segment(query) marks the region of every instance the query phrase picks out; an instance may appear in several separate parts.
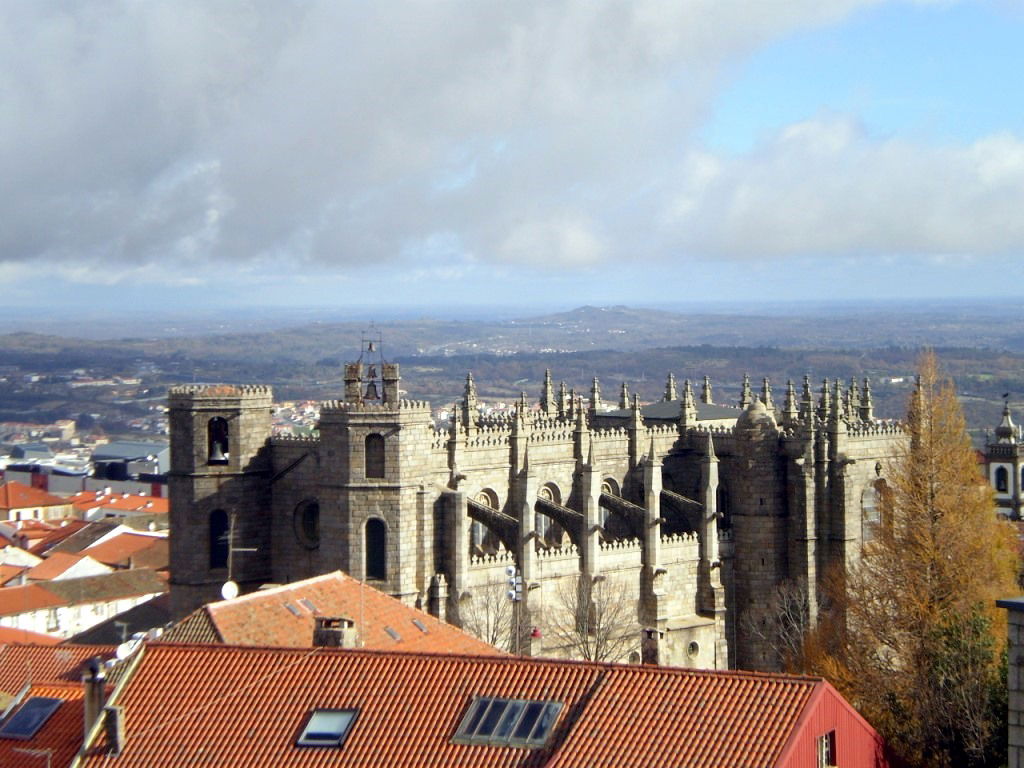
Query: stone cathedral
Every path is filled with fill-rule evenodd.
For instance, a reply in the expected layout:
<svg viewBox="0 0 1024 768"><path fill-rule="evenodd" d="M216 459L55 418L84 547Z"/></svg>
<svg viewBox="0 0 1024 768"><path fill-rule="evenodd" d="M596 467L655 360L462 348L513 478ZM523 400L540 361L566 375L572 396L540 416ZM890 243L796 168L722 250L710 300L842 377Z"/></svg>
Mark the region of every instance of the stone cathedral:
<svg viewBox="0 0 1024 768"><path fill-rule="evenodd" d="M716 403L707 377L699 391L669 375L663 400L646 405L623 389L607 404L595 378L588 399L554 386L548 372L536 404L523 395L507 415L482 417L472 374L449 424L436 427L428 403L400 397L399 365L382 360L365 341L359 360L345 365L343 398L322 403L317 437L271 437L272 391L266 386L200 385L174 387L169 394L171 442L171 594L176 616L218 597L228 579L247 591L339 569L455 624L469 626L474 611L499 612L510 568L522 578L521 600L514 603L519 651L536 655L574 655L553 628L573 610L565 605L566 583L586 591L614 585L627 604L631 642L621 659L706 668L771 668L778 664L764 635L752 629L751 618L783 582L806 591L811 612L825 570L850 563L878 521L877 500L888 462L905 438L900 425L875 419L869 382L825 382L815 394L805 376L801 390L790 384L777 400L767 380L756 394L745 377L738 407Z"/></svg>

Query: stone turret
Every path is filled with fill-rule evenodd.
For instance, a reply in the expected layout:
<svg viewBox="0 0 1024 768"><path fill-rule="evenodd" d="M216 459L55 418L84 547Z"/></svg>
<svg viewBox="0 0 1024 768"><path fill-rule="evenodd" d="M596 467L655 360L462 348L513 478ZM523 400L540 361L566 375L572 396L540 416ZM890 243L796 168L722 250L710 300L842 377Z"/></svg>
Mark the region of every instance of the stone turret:
<svg viewBox="0 0 1024 768"><path fill-rule="evenodd" d="M476 386L471 373L467 373L463 396L463 400L461 412L462 426L468 432L474 431L476 427L476 421L478 410L478 403Z"/></svg>
<svg viewBox="0 0 1024 768"><path fill-rule="evenodd" d="M707 404L713 404L713 397L711 381L709 377L705 375L703 381L701 396L701 401Z"/></svg>
<svg viewBox="0 0 1024 768"><path fill-rule="evenodd" d="M791 378L787 383L786 397L783 410L782 417L783 424L788 428L792 427L797 423L799 414L798 412L795 388Z"/></svg>
<svg viewBox="0 0 1024 768"><path fill-rule="evenodd" d="M664 401L669 402L676 400L678 397L676 387L676 381L673 373L670 372L667 379L664 397L663 398Z"/></svg>
<svg viewBox="0 0 1024 768"><path fill-rule="evenodd" d="M590 409L591 413L601 412L602 406L600 385L598 379L595 375L592 382L590 401Z"/></svg>
<svg viewBox="0 0 1024 768"><path fill-rule="evenodd" d="M546 369L545 372L540 403L541 411L545 414L549 416L553 414L555 407L555 403L552 379L550 369Z"/></svg>
<svg viewBox="0 0 1024 768"><path fill-rule="evenodd" d="M696 425L698 416L690 382L687 378L684 383L683 395L680 410L680 420L679 422L681 429Z"/></svg>
<svg viewBox="0 0 1024 768"><path fill-rule="evenodd" d="M860 419L866 422L870 422L874 420L873 405L870 381L866 376L863 381L863 386L862 395L860 401L859 411Z"/></svg>
<svg viewBox="0 0 1024 768"><path fill-rule="evenodd" d="M630 401L628 388L626 382L622 382L619 403L619 408L624 410L630 408Z"/></svg>
<svg viewBox="0 0 1024 768"><path fill-rule="evenodd" d="M745 373L743 379L739 404L742 409L749 407L752 401L752 394L751 392L749 375Z"/></svg>
<svg viewBox="0 0 1024 768"><path fill-rule="evenodd" d="M772 392L769 379L766 376L763 380L761 399L765 406L769 411L774 412L774 405L772 397Z"/></svg>

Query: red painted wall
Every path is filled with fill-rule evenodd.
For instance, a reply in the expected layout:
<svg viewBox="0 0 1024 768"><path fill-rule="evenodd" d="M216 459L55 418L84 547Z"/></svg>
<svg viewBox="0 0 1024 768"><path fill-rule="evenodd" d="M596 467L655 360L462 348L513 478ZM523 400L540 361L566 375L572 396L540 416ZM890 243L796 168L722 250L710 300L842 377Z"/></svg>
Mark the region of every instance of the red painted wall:
<svg viewBox="0 0 1024 768"><path fill-rule="evenodd" d="M843 768L889 768L890 764L883 753L884 744L880 736L830 684L822 681L812 697L795 730L776 764L777 768L818 768L818 738L832 730L836 731L837 765Z"/></svg>

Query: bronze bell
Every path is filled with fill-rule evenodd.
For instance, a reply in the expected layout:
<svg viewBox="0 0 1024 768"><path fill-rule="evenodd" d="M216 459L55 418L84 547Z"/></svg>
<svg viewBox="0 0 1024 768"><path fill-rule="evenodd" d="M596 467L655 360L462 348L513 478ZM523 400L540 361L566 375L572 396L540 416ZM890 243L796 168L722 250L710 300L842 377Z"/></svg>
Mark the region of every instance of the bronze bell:
<svg viewBox="0 0 1024 768"><path fill-rule="evenodd" d="M226 463L228 459L226 454L224 453L220 440L213 442L212 451L211 449L208 461L210 463Z"/></svg>
<svg viewBox="0 0 1024 768"><path fill-rule="evenodd" d="M375 400L379 399L375 381L370 380L367 385L364 397L365 400Z"/></svg>

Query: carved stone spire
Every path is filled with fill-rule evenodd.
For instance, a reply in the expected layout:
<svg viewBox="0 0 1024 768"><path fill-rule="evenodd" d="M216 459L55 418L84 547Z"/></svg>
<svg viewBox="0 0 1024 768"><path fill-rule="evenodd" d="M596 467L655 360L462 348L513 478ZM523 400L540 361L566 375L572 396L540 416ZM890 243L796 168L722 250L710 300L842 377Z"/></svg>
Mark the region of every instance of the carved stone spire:
<svg viewBox="0 0 1024 768"><path fill-rule="evenodd" d="M558 396L558 414L559 418L566 418L569 405L568 402L568 393L566 385L564 381L561 381Z"/></svg>
<svg viewBox="0 0 1024 768"><path fill-rule="evenodd" d="M795 388L792 380L787 380L787 388L785 401L783 411L783 422L785 426L791 427L798 421L798 412Z"/></svg>
<svg viewBox="0 0 1024 768"><path fill-rule="evenodd" d="M619 409L628 409L630 405L629 393L627 384L624 380L621 387L619 405Z"/></svg>
<svg viewBox="0 0 1024 768"><path fill-rule="evenodd" d="M745 373L743 379L740 401L739 404L742 409L745 409L749 407L752 401L752 397L750 385L749 375Z"/></svg>
<svg viewBox="0 0 1024 768"><path fill-rule="evenodd" d="M467 373L463 396L461 415L462 427L468 431L476 425L476 420L478 412L478 407L477 392L473 378L472 373Z"/></svg>
<svg viewBox="0 0 1024 768"><path fill-rule="evenodd" d="M874 420L872 395L869 378L865 377L863 381L863 388L860 400L860 420L869 422Z"/></svg>
<svg viewBox="0 0 1024 768"><path fill-rule="evenodd" d="M707 404L713 404L713 397L711 381L708 375L703 376L703 382L701 396L701 401Z"/></svg>
<svg viewBox="0 0 1024 768"><path fill-rule="evenodd" d="M684 427L694 426L697 422L697 410L694 399L693 391L689 380L687 378L684 382L682 400L680 410L680 427Z"/></svg>
<svg viewBox="0 0 1024 768"><path fill-rule="evenodd" d="M771 387L769 379L765 376L763 383L761 397L762 402L769 411L774 411L774 407Z"/></svg>
<svg viewBox="0 0 1024 768"><path fill-rule="evenodd" d="M818 408L818 414L820 419L824 421L828 421L831 405L831 389L827 379L823 379Z"/></svg>
<svg viewBox="0 0 1024 768"><path fill-rule="evenodd" d="M664 401L669 402L678 399L676 386L676 382L673 372L668 374L666 385L664 397L663 396Z"/></svg>
<svg viewBox="0 0 1024 768"><path fill-rule="evenodd" d="M551 415L555 406L553 387L550 369L546 369L543 384L540 404L542 412L547 415Z"/></svg>
<svg viewBox="0 0 1024 768"><path fill-rule="evenodd" d="M590 399L590 410L593 412L598 412L602 409L601 392L598 378L596 376L593 378Z"/></svg>

